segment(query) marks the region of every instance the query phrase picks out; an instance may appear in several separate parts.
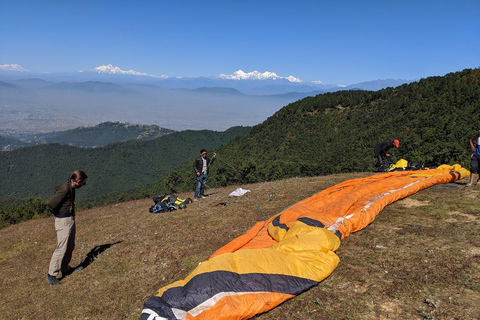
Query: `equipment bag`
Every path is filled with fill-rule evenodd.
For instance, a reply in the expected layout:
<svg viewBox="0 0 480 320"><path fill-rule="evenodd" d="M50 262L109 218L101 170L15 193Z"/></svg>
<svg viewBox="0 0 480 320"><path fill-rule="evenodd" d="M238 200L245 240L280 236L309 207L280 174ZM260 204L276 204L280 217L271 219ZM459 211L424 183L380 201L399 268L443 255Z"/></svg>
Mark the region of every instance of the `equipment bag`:
<svg viewBox="0 0 480 320"><path fill-rule="evenodd" d="M168 212L179 209L183 209L186 208L186 205L193 202L191 198L183 199L178 198L176 195L164 195L157 197L153 197L152 199L154 202L156 204L149 208L149 212L153 213Z"/></svg>
<svg viewBox="0 0 480 320"><path fill-rule="evenodd" d="M174 211L175 210L177 210L175 206L170 204L166 202L158 202L158 203L154 205L149 208L149 212L156 214L158 213Z"/></svg>

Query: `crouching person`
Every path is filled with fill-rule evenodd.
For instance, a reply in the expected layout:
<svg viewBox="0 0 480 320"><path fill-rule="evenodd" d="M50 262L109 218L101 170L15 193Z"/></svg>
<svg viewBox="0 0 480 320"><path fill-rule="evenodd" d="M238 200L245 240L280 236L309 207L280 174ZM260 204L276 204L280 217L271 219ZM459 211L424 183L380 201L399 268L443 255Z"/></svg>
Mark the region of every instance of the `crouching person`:
<svg viewBox="0 0 480 320"><path fill-rule="evenodd" d="M50 285L57 285L61 282L56 278L61 270L63 277L76 271L82 268L73 269L69 264L71 260L75 245L75 234L76 230L75 223L75 190L86 184L88 176L81 170L76 170L66 182L55 187L53 196L48 204L49 209L55 216L55 227L57 234L57 246L52 256L49 267L47 278Z"/></svg>

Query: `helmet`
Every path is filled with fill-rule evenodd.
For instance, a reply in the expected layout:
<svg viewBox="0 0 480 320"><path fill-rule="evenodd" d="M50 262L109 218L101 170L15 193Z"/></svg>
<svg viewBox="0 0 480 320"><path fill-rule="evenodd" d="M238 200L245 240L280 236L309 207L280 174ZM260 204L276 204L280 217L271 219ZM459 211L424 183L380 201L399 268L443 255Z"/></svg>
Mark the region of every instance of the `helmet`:
<svg viewBox="0 0 480 320"><path fill-rule="evenodd" d="M185 209L186 208L186 204L183 202L179 204L178 207L180 209Z"/></svg>

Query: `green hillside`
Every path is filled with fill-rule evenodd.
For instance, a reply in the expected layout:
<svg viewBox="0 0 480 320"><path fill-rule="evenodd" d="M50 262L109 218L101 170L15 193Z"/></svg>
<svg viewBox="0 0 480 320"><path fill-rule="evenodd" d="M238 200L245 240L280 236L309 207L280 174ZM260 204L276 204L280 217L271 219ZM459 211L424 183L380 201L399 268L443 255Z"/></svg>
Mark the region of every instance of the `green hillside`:
<svg viewBox="0 0 480 320"><path fill-rule="evenodd" d="M480 109L480 69L467 69L440 77L431 77L394 88L387 88L376 92L364 91L344 91L323 94L301 100L286 106L262 123L254 127L248 135L235 140L218 150L219 157L211 172L210 184L214 186L275 180L289 177L323 175L337 173L371 171L374 165L373 146L377 143L388 140L400 139L400 148L391 152L393 161L403 158L411 162L423 161L426 166L459 163L468 168L470 150L468 139L479 131ZM166 184L172 191L191 189L191 163L186 163L171 172L166 180Z"/></svg>
<svg viewBox="0 0 480 320"><path fill-rule="evenodd" d="M39 144L52 143L82 147L86 148L95 147L99 147L114 143L132 140L151 140L170 133L174 132L174 130L164 128L154 125L143 125L115 122L105 122L98 125L90 127L81 127L69 130L63 131L27 135L16 138L22 140L9 139L5 137L0 137L0 149L11 150L29 145L31 146Z"/></svg>
<svg viewBox="0 0 480 320"><path fill-rule="evenodd" d="M62 132L60 132L54 136L44 139L48 143L55 143L64 144L82 147L99 147L118 142L122 142L132 140L151 140L170 133L174 132L173 130L162 128L155 125L139 125L117 122L105 122L93 127L82 127Z"/></svg>
<svg viewBox="0 0 480 320"><path fill-rule="evenodd" d="M19 140L9 138L0 136L0 151L6 151L22 147L26 146L28 144Z"/></svg>
<svg viewBox="0 0 480 320"><path fill-rule="evenodd" d="M218 132L206 130L198 131L189 130L170 134L150 141L131 141L113 144L100 148L87 149L56 144L49 144L23 148L7 152L0 152L0 198L11 196L23 198L39 196L43 198L50 198L53 186L66 180L75 169L83 169L89 176L88 186L81 190L81 198L88 198L112 192L138 187L154 181L184 161L195 158L198 154L200 148L213 149L228 142L235 137L246 134L251 128L247 127L235 127L223 132Z"/></svg>

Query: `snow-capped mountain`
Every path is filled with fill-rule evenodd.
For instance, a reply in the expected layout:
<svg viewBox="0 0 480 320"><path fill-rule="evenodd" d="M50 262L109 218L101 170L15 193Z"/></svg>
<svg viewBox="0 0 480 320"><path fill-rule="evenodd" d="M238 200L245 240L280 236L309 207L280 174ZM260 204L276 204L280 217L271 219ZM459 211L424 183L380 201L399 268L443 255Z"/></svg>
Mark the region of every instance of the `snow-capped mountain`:
<svg viewBox="0 0 480 320"><path fill-rule="evenodd" d="M21 66L17 64L2 64L4 65L0 65L0 70L10 71L25 72L29 71L29 70L24 68Z"/></svg>
<svg viewBox="0 0 480 320"><path fill-rule="evenodd" d="M123 70L116 66L115 67L111 64L107 64L109 65L104 65L88 70L91 72L101 73L104 74L125 75L141 76L148 77L164 79L169 77L165 75L152 75L132 70ZM79 71L82 72L84 71Z"/></svg>
<svg viewBox="0 0 480 320"><path fill-rule="evenodd" d="M310 84L316 85L322 87L326 89L335 88L342 88L346 87L346 85L338 84L326 84L319 80L315 81L311 81Z"/></svg>
<svg viewBox="0 0 480 320"><path fill-rule="evenodd" d="M260 72L256 70L249 72L238 70L230 74L221 74L217 76L188 78L162 75L154 75L133 70L125 70L111 64L102 65L86 71L61 73L40 73L28 70L17 64L2 64L0 68L0 73L7 75L12 79L39 78L55 82L63 81L70 82L86 82L90 81L120 83L146 83L165 88L178 88L195 89L203 87L218 87L233 88L245 94L256 95L275 95L296 92L304 93L318 91L332 91L357 89L366 90L378 90L385 87L394 86L410 82L409 80L377 80L350 85L336 84L327 84L319 80L306 82L292 75L284 77L270 71Z"/></svg>
<svg viewBox="0 0 480 320"><path fill-rule="evenodd" d="M219 74L219 78L230 80L275 80L284 79L296 83L300 83L303 81L291 75L286 77L280 76L273 72L266 71L262 73L256 70L251 72L246 73L242 70L238 70L231 74Z"/></svg>

